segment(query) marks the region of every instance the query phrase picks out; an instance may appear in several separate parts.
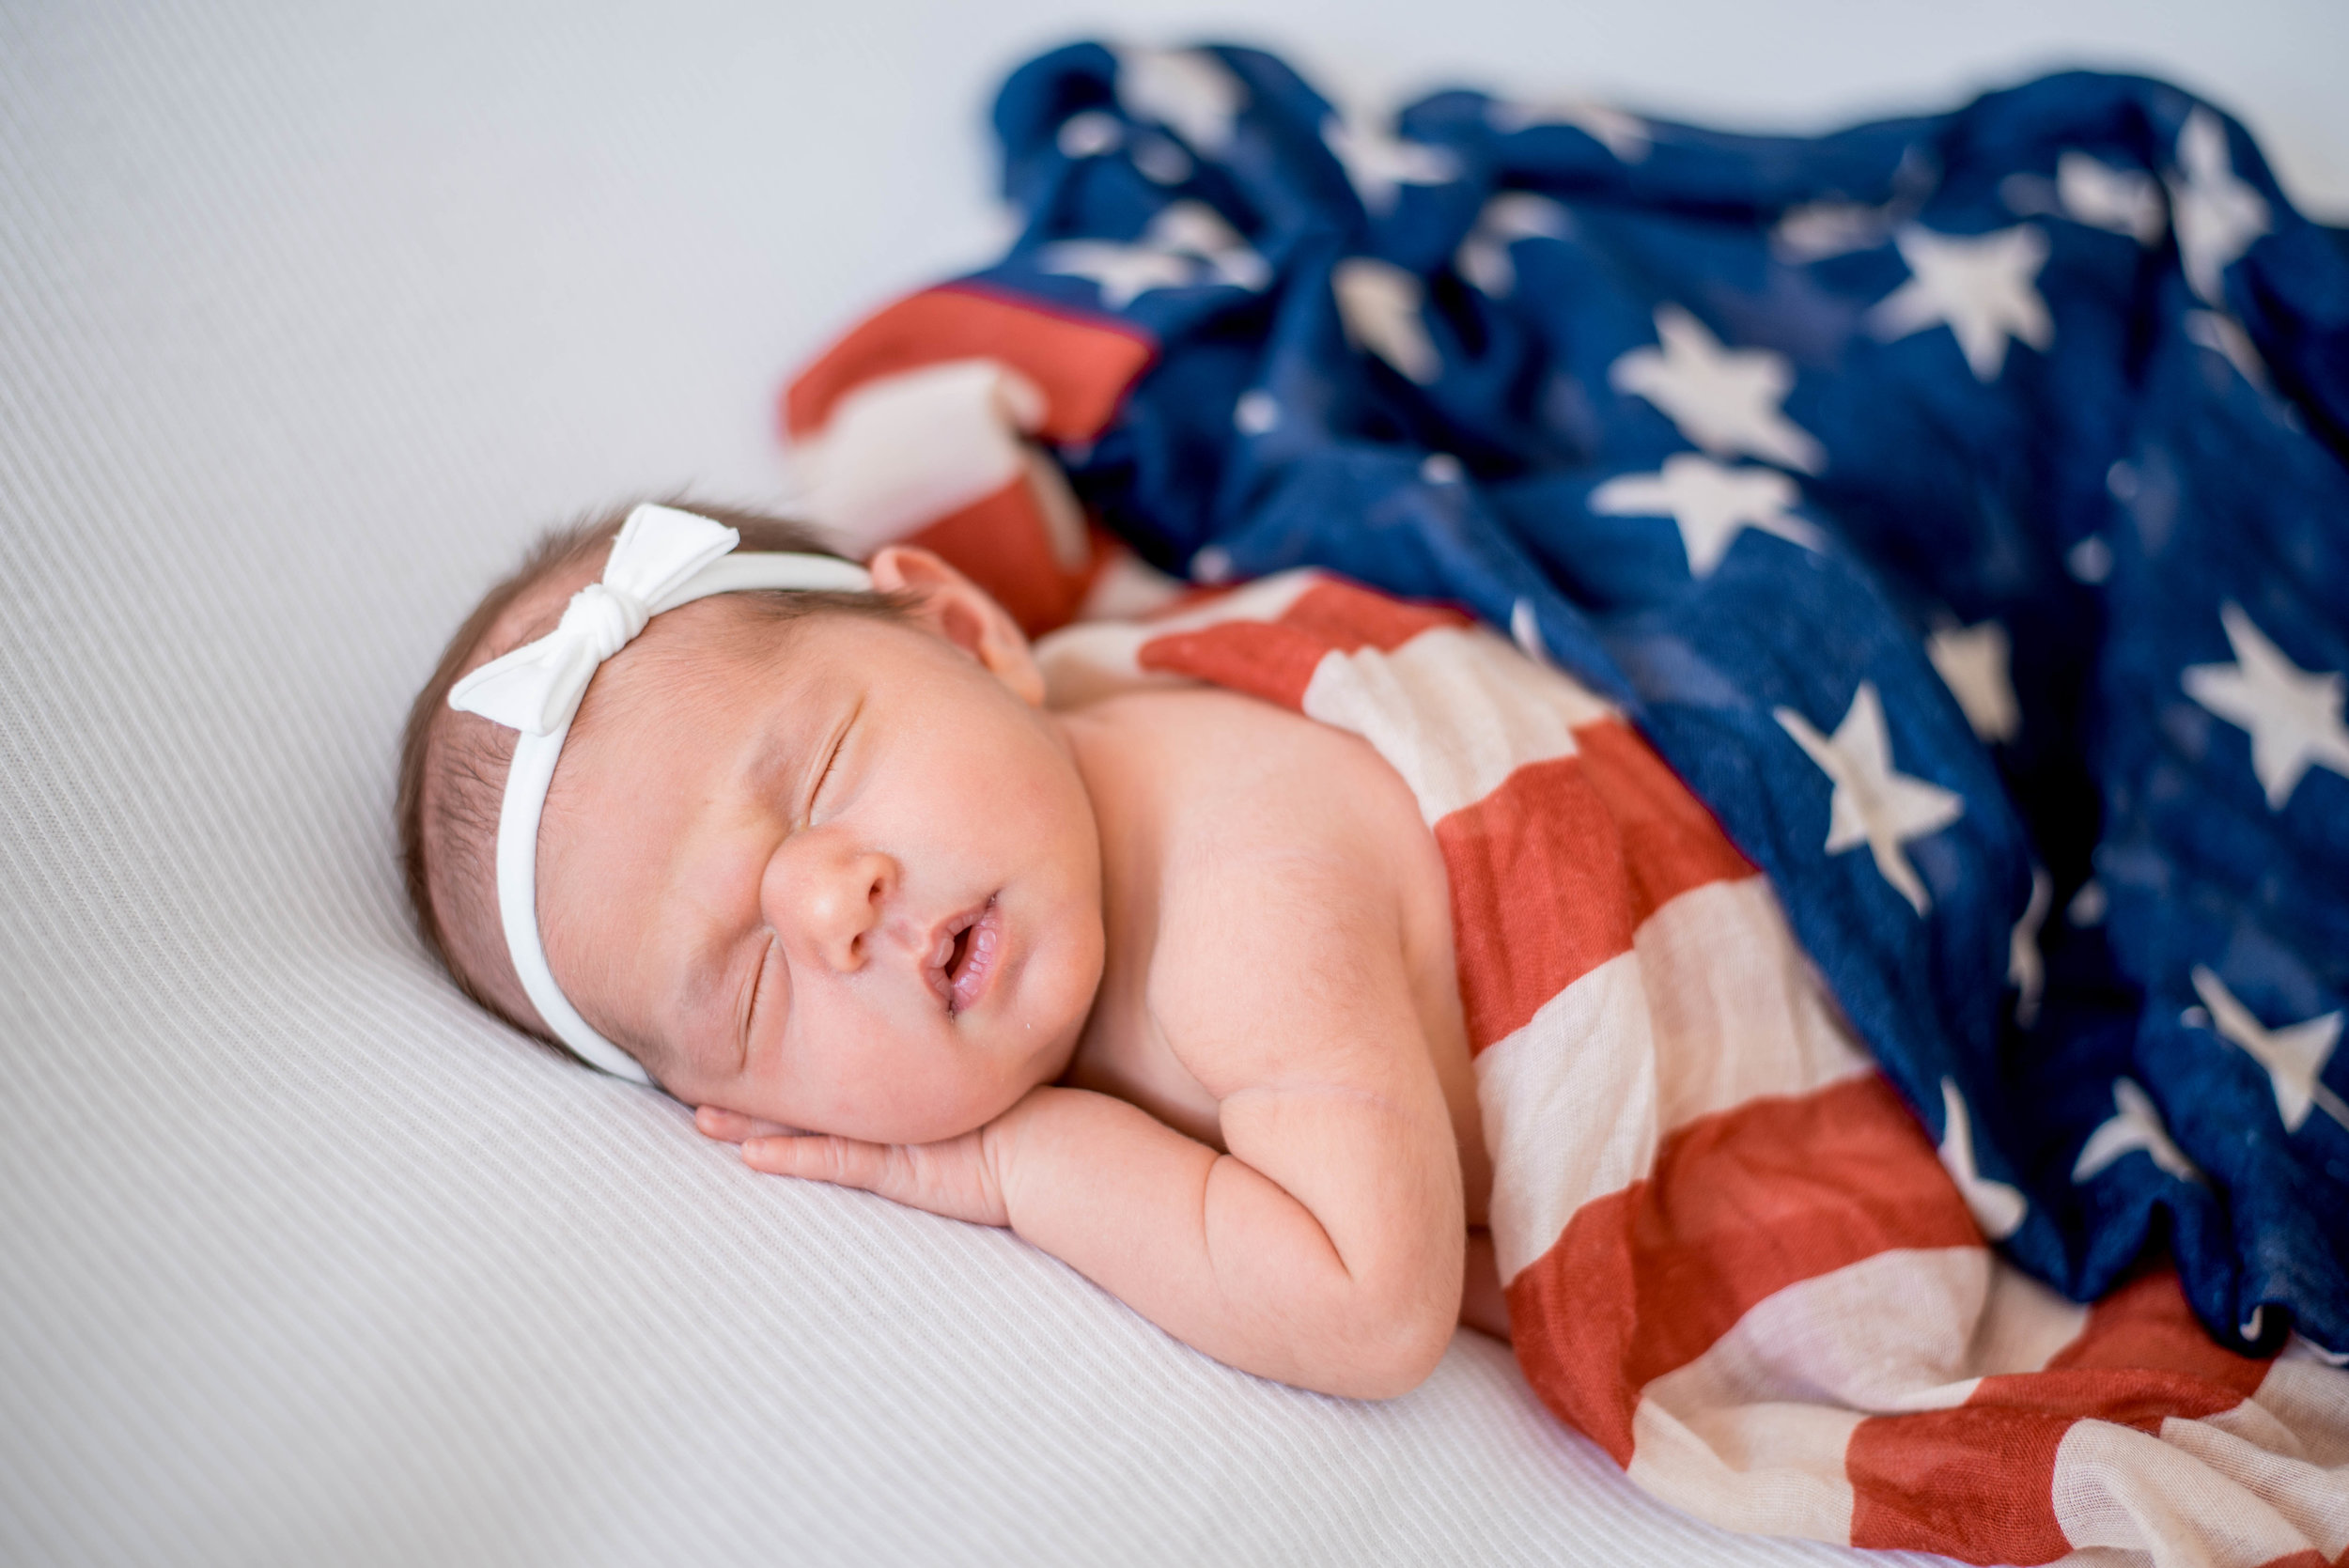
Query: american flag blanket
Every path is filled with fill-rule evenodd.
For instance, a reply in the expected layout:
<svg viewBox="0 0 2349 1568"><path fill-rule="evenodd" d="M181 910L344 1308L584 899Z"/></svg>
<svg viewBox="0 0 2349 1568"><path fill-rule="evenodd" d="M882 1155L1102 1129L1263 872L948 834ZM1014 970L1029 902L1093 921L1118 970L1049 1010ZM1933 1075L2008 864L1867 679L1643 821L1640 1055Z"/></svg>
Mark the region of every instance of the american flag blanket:
<svg viewBox="0 0 2349 1568"><path fill-rule="evenodd" d="M883 308L802 372L783 398L815 517L858 543L914 535L973 569L1033 629L1140 602L1158 570L1217 583L1323 567L1394 594L1457 604L1653 746L1759 881L1875 1069L1848 1075L1810 1054L1685 1095L1659 1063L1647 1129L1563 1141L1553 1248L1615 1235L1586 1265L1626 1281L1610 1340L1598 1309L1521 1310L1575 1333L1525 1355L1537 1388L1657 1489L1730 1521L2023 1560L2122 1529L2051 1466L2123 1467L2094 1444L2166 1441L2172 1422L2256 1421L2281 1376L2303 1393L2277 1432L2340 1430L2343 1388L2311 1369L2349 1352L2349 1079L2339 1052L2349 967L2349 240L2295 213L2240 126L2162 83L2070 73L1955 110L1806 140L1730 135L1581 102L1524 103L1445 91L1378 121L1339 111L1274 56L1238 48L1142 52L1085 44L1031 61L1004 85L994 114L1021 234L998 264ZM1807 1231L1795 1193L1847 1167L1762 1115L1783 1103L1870 1173L1869 1102L1902 1109L1944 1187L1867 1176L1868 1216ZM2173 1477L2129 1490L2133 1539L2166 1540L2171 1516L2244 1517L2233 1501ZM2291 1526L2329 1559L2348 1548L2337 1435L2297 1451L2332 1500ZM1866 1269L1967 1256L1974 1286L1868 1292ZM1632 910L1633 952L1678 903L1741 879L1711 873ZM1812 1503L1756 1478L1828 1448ZM2273 1538L2249 1528L2214 1560L2256 1561ZM1965 1238L1917 1226L1953 1192ZM2183 1395L2110 1392L2123 1365Z"/></svg>
<svg viewBox="0 0 2349 1568"><path fill-rule="evenodd" d="M2330 1562L2349 1543L2349 1375L2305 1351L2258 1359L2216 1345L2193 1320L2171 1269L2148 1271L2092 1309L2069 1302L1994 1253L1968 1205L1962 1157L1935 1145L1856 1039L1797 943L1768 881L1611 704L1456 612L1406 604L1315 571L1287 571L1181 613L1137 623L1084 623L1044 639L1039 651L1054 695L1069 701L1156 681L1196 680L1238 690L1364 737L1410 784L1450 877L1458 978L1494 1178L1489 1218L1519 1359L1537 1392L1661 1498L1733 1528L1873 1545L1931 1548L1984 1562L2042 1562L2083 1546L2128 1547L2176 1563Z"/></svg>

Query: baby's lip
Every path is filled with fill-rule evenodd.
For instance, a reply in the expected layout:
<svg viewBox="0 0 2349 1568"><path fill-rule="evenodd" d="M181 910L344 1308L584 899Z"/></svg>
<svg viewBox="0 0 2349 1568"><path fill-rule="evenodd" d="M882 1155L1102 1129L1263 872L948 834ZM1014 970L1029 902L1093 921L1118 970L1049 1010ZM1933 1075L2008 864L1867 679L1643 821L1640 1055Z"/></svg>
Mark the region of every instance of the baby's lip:
<svg viewBox="0 0 2349 1568"><path fill-rule="evenodd" d="M959 938L977 925L995 905L993 895L931 925L922 951L924 980L950 1011L957 1006L956 977L952 971Z"/></svg>
<svg viewBox="0 0 2349 1568"><path fill-rule="evenodd" d="M948 972L952 983L952 1012L968 1012L990 991L1004 956L1005 924L999 899L991 897L963 940L963 953Z"/></svg>

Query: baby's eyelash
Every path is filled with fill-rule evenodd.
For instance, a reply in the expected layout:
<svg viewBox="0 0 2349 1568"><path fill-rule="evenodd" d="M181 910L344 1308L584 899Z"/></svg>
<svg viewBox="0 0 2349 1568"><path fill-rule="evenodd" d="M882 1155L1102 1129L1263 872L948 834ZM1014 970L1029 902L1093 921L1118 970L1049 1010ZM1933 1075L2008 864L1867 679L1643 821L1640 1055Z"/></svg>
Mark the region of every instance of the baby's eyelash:
<svg viewBox="0 0 2349 1568"><path fill-rule="evenodd" d="M854 729L862 708L861 702L834 737L832 749L809 796L808 807L811 817L827 785L836 770L845 751L848 738Z"/></svg>
<svg viewBox="0 0 2349 1568"><path fill-rule="evenodd" d="M844 728L839 739L835 743L817 782L812 800L820 798L824 787L836 769L845 746L847 732Z"/></svg>
<svg viewBox="0 0 2349 1568"><path fill-rule="evenodd" d="M740 1034L742 1057L747 1061L751 1041L754 1037L756 1020L765 993L767 972L775 951L775 939L770 935L766 948L753 975Z"/></svg>

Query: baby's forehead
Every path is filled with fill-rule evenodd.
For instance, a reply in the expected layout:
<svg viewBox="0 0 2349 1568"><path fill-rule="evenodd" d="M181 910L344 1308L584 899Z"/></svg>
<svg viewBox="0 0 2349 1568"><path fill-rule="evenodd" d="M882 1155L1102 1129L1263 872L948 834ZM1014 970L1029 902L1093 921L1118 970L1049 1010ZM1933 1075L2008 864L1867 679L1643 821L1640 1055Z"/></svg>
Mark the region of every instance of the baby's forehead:
<svg viewBox="0 0 2349 1568"><path fill-rule="evenodd" d="M943 643L905 621L832 606L783 613L751 595L712 596L654 617L631 645L605 663L588 689L565 752L580 747L597 758L588 770L599 775L637 766L649 751L674 750L708 761L717 753L738 750L779 768L821 738L815 733L850 706L894 724L966 696L968 674L956 659L939 657ZM566 766L554 781L559 794L574 770Z"/></svg>
<svg viewBox="0 0 2349 1568"><path fill-rule="evenodd" d="M762 657L773 653L785 628L752 613L745 595L717 595L652 616L637 638L597 670L582 707L580 729L590 728L589 710L613 706L595 698L644 683L672 690L683 686L711 687L751 676ZM606 551L599 551L552 568L522 590L495 619L466 663L470 670L543 637L555 628L575 595L600 579Z"/></svg>
<svg viewBox="0 0 2349 1568"><path fill-rule="evenodd" d="M679 730L732 732L752 725L772 728L780 708L787 707L821 676L830 662L821 656L821 614L780 620L740 601L742 596L714 596L655 616L633 643L599 670L574 723L573 741L600 746L608 737L624 734L631 744L662 745Z"/></svg>
<svg viewBox="0 0 2349 1568"><path fill-rule="evenodd" d="M523 587L490 623L468 659L468 668L484 663L547 634L559 623L563 612L577 592L599 579L609 549L597 549L577 559L558 563Z"/></svg>

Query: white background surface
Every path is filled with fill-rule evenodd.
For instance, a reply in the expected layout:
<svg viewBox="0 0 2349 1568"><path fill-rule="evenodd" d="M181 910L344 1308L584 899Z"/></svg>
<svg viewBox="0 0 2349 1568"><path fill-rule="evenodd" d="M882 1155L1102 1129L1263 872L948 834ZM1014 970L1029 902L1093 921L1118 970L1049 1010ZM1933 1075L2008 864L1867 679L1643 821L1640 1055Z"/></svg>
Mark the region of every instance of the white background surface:
<svg viewBox="0 0 2349 1568"><path fill-rule="evenodd" d="M0 0L0 1561L1252 1560L1822 1561L1844 1553L1723 1536L1654 1505L1535 1406L1501 1349L1466 1335L1428 1387L1393 1405L1360 1406L1255 1383L1194 1356L1018 1242L840 1193L752 1178L665 1102L552 1062L460 1001L409 934L390 852L391 759L404 706L467 604L543 522L679 483L754 501L780 490L771 399L787 369L886 295L985 256L997 234L981 117L1000 71L1034 48L1098 28L1076 7L885 3L95 5ZM1359 101L1454 83L1614 94L1635 108L1760 127L1820 128L1858 113L1931 107L2057 62L2153 66L2243 115L2311 207L2349 212L2349 11L2332 0L2193 8L2111 4L1286 4L1125 8L1116 32L1151 42L1217 35L1268 41Z"/></svg>

